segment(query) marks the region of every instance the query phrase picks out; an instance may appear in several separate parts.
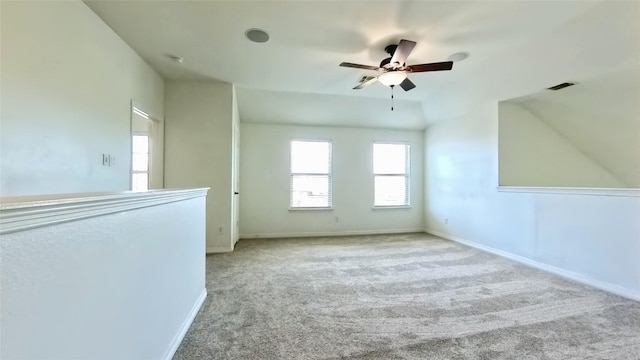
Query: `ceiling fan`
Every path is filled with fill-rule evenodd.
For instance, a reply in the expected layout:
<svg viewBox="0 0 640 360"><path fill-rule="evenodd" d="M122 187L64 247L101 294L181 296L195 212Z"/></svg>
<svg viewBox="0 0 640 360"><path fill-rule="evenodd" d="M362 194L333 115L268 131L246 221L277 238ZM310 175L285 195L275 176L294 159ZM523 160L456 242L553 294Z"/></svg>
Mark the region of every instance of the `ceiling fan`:
<svg viewBox="0 0 640 360"><path fill-rule="evenodd" d="M391 56L381 61L380 66L374 66L364 65L346 62L342 62L339 66L378 71L383 73L373 77L367 77L358 85L353 88L355 91L361 89L378 81L383 84L392 88L398 85L404 90L409 91L417 86L407 78L407 74L412 73L438 71L447 71L452 69L453 65L452 61L411 65L405 65L405 61L416 45L416 42L408 40L402 39L397 45L393 44L386 46L385 51Z"/></svg>

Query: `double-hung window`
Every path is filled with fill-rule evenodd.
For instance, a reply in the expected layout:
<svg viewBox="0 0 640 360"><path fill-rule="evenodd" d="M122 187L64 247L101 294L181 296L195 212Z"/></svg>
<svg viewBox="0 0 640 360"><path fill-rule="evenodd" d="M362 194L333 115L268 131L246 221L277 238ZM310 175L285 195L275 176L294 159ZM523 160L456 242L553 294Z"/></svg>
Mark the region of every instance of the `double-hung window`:
<svg viewBox="0 0 640 360"><path fill-rule="evenodd" d="M373 143L373 165L374 187L374 207L397 206L410 206L409 198L410 170L410 145L401 143Z"/></svg>
<svg viewBox="0 0 640 360"><path fill-rule="evenodd" d="M332 190L331 159L331 142L319 140L292 140L290 150L290 208L294 209L315 208L331 208L332 204L331 194Z"/></svg>
<svg viewBox="0 0 640 360"><path fill-rule="evenodd" d="M144 191L148 190L149 184L149 136L146 134L134 134L132 137L132 164L131 183L133 191Z"/></svg>

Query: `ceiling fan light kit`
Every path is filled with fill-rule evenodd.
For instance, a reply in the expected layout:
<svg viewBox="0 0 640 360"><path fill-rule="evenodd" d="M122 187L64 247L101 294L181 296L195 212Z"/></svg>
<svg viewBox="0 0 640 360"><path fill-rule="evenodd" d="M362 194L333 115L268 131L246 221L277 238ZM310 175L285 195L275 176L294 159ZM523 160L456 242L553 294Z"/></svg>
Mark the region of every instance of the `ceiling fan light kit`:
<svg viewBox="0 0 640 360"><path fill-rule="evenodd" d="M391 87L396 86L400 84L407 78L407 74L402 71L389 71L391 72L386 72L378 76L378 81L384 85Z"/></svg>

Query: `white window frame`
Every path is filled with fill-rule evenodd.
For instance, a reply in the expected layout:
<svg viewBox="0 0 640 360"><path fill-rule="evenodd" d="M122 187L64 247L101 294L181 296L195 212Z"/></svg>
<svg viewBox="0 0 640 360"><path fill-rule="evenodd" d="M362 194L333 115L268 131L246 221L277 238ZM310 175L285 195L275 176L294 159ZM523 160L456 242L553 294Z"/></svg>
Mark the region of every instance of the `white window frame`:
<svg viewBox="0 0 640 360"><path fill-rule="evenodd" d="M333 210L333 145L332 140L326 139L291 138L289 142L289 171L290 175L289 198L289 211L308 210ZM328 165L328 173L294 173L292 170L292 144L294 141L305 142L316 142L327 143L329 144ZM328 177L328 206L321 206L323 207L294 206L292 202L293 198L293 182L294 176L321 176L324 175Z"/></svg>
<svg viewBox="0 0 640 360"><path fill-rule="evenodd" d="M373 209L388 209L411 208L411 146L409 142L391 141L374 141L372 145L371 161L372 167L371 169L372 173L373 203ZM376 144L387 145L404 145L406 150L405 153L405 174L397 174L375 173L375 166L374 150ZM396 176L405 178L405 200L404 204L396 205L376 205L375 193L376 195L375 186L375 180L377 176Z"/></svg>

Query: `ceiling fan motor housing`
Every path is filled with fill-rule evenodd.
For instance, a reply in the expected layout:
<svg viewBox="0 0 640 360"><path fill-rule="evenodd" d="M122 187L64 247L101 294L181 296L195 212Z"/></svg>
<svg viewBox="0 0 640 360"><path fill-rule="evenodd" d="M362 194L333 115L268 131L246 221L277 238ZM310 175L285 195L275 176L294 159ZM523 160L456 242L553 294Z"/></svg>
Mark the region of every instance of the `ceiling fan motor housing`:
<svg viewBox="0 0 640 360"><path fill-rule="evenodd" d="M387 45L384 50L391 56L394 54L397 48L397 44L389 44L391 45Z"/></svg>
<svg viewBox="0 0 640 360"><path fill-rule="evenodd" d="M379 67L387 69L397 69L402 67L406 64L394 63L392 65L391 61L399 45L395 44L391 44L386 46L384 50L390 55L390 57L385 59L380 63Z"/></svg>
<svg viewBox="0 0 640 360"><path fill-rule="evenodd" d="M390 56L389 58L383 59L380 64L379 67L382 68L387 68L390 63L392 58Z"/></svg>

